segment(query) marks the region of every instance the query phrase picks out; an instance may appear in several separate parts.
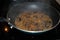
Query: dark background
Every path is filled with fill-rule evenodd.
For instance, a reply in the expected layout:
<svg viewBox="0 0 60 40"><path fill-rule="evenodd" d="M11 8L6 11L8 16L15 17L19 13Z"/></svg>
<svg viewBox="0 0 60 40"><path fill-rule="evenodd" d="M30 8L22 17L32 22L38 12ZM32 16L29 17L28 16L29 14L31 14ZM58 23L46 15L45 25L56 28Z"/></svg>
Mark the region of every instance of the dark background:
<svg viewBox="0 0 60 40"><path fill-rule="evenodd" d="M36 34L25 33L14 28L12 29L9 28L10 27L7 23L1 19L0 20L1 20L3 21L0 21L0 40L21 40L25 39L26 40L26 39L30 40L34 39L33 40L37 39L36 40L40 39L38 40L42 39L46 39L48 40L51 39L55 39L53 40L58 39L60 39L60 24L54 29L50 31L44 33L40 33ZM16 4L17 3L30 2L36 2L36 1L48 3L50 5L54 7L60 12L60 5L54 0L45 1L35 0L16 0L18 1L14 0L0 0L0 17L5 18L6 18L6 15L9 9L9 7L10 7ZM5 24L9 29L9 31L7 32L4 31L4 28Z"/></svg>

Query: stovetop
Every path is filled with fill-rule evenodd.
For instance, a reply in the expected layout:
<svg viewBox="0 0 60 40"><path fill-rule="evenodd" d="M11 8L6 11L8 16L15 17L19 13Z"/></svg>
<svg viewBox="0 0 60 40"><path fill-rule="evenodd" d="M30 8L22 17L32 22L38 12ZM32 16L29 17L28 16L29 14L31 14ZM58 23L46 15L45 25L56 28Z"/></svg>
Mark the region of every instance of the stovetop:
<svg viewBox="0 0 60 40"><path fill-rule="evenodd" d="M8 23L2 20L0 23L0 40L20 40L23 39L21 40L26 39L30 40L28 39L33 40L31 39L35 40L34 39L38 40L39 38L39 40L42 39L60 39L60 24L54 29L44 33L33 34L25 33L14 28L10 29L10 25L6 24ZM36 0L34 1L31 0L27 1L28 0L24 1L25 0L20 1L12 0L14 1L10 0L3 0L5 1L1 0L0 3L0 17L5 18L6 18L6 15L9 9L9 6L11 6L19 2L36 2ZM60 13L60 5L55 1L49 1L52 2L48 4L52 6L55 7ZM7 30L7 32L5 28L9 29ZM47 3L48 3L48 2L47 1Z"/></svg>

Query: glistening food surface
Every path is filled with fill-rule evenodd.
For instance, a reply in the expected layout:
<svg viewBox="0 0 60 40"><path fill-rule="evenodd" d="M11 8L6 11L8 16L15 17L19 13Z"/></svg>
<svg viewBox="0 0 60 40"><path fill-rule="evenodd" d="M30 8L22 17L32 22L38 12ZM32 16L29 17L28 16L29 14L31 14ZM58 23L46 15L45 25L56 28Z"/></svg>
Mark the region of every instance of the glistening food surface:
<svg viewBox="0 0 60 40"><path fill-rule="evenodd" d="M17 16L15 20L15 24L17 28L29 31L41 31L52 28L52 23L53 25L52 20L48 15L47 15L42 12L23 12Z"/></svg>

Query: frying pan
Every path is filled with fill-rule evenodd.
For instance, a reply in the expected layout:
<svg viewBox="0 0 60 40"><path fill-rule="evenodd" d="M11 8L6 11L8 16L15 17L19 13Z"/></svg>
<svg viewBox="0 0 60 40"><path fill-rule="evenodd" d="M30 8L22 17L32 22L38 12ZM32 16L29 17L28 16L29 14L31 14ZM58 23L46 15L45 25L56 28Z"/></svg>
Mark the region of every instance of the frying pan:
<svg viewBox="0 0 60 40"><path fill-rule="evenodd" d="M13 27L24 32L33 33L41 33L49 31L53 29L59 24L59 19L60 21L59 17L60 19L59 13L55 8L45 3L35 2L27 2L25 3L19 3L10 8L9 12L8 10L7 16L8 24L12 26L10 27L13 28ZM53 23L53 24L52 28L47 30L41 31L29 31L17 28L14 23L15 19L16 19L17 15L21 14L21 12L27 11L31 11L29 10L34 11L38 11L45 12L45 14L46 14L52 19Z"/></svg>

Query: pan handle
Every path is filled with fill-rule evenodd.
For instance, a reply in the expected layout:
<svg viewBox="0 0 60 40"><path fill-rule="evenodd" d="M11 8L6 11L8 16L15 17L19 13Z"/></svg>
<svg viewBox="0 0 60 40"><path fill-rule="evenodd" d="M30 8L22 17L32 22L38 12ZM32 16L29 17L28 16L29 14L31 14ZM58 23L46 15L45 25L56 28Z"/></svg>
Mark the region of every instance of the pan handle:
<svg viewBox="0 0 60 40"><path fill-rule="evenodd" d="M5 18L1 17L0 18L0 22L7 22Z"/></svg>
<svg viewBox="0 0 60 40"><path fill-rule="evenodd" d="M2 17L0 17L0 23L5 23L6 25L6 22L9 26L11 30L14 26L6 19Z"/></svg>
<svg viewBox="0 0 60 40"><path fill-rule="evenodd" d="M9 22L8 21L8 25L9 25L11 29L15 27Z"/></svg>
<svg viewBox="0 0 60 40"><path fill-rule="evenodd" d="M12 30L13 26L14 27L10 22L10 18L8 18L8 24Z"/></svg>

